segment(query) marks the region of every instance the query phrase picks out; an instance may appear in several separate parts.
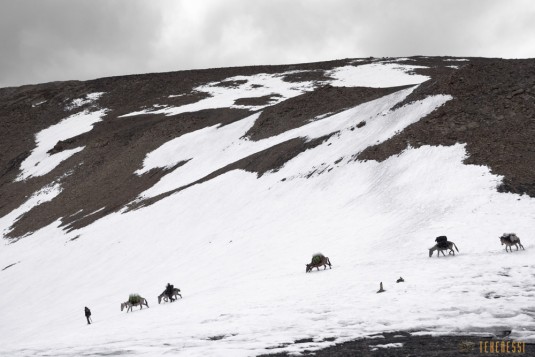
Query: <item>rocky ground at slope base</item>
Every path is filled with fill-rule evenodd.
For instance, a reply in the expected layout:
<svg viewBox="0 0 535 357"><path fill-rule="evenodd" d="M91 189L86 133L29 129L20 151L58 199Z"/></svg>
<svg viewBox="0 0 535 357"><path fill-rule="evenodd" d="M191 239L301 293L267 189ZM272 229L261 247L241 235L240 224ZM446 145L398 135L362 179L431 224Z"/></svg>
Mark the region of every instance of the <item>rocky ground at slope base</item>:
<svg viewBox="0 0 535 357"><path fill-rule="evenodd" d="M456 357L460 356L473 357L485 355L509 355L530 356L535 354L535 345L526 343L518 348L525 348L525 352L518 349L516 353L512 353L512 344L509 348L509 353L492 353L490 344L499 342L501 352L501 341L509 341L490 337L466 336L434 336L428 335L414 336L406 332L391 332L338 344L320 350L310 351L305 350L301 355L305 356L328 357L422 357ZM284 353L268 353L258 357L288 357L292 354ZM295 344L312 342L312 339L294 341ZM393 347L387 348L383 346L388 344L402 344L401 347ZM514 341L521 344L525 341ZM289 345L272 347L287 347Z"/></svg>

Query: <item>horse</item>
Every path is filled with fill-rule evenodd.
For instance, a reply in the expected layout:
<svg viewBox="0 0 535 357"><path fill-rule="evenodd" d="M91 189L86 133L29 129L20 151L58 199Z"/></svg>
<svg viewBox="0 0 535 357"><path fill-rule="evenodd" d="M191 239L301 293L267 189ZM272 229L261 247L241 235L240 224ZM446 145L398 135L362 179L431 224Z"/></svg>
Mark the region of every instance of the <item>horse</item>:
<svg viewBox="0 0 535 357"><path fill-rule="evenodd" d="M447 246L442 247L437 244L436 245L429 249L429 257L433 257L432 256L435 250L438 250L437 256L439 257L441 252L445 257L444 250L449 250L448 254L452 254L455 255L455 253L453 249L454 246L458 253L459 251L457 247L454 242L448 241L447 240L446 245Z"/></svg>
<svg viewBox="0 0 535 357"><path fill-rule="evenodd" d="M166 295L166 290L164 290L158 297L158 303L160 304L162 300L162 299L166 302L168 302L168 295ZM180 289L174 287L172 296L173 294L174 299L177 299L177 296L181 296L179 297L182 298L182 296L180 293Z"/></svg>
<svg viewBox="0 0 535 357"><path fill-rule="evenodd" d="M324 270L325 270L327 265L332 269L331 263L328 257L326 257L322 255L317 255L315 256L314 256L310 264L306 264L306 273L311 272L313 268L317 268L318 272L320 266L324 266ZM315 262L314 263L314 258L319 256L320 260Z"/></svg>
<svg viewBox="0 0 535 357"><path fill-rule="evenodd" d="M143 305L147 306L148 309L149 307L146 299L141 297L139 301L140 302L134 303L129 302L131 301L127 301L123 303L121 303L121 310L122 312L125 307L127 308L127 313L133 310L131 309L135 306L140 306L140 309L144 308L143 307Z"/></svg>
<svg viewBox="0 0 535 357"><path fill-rule="evenodd" d="M518 244L524 251L525 249L521 243L519 238L515 235L515 240L511 239L511 236L504 236L500 237L501 245L506 245L506 253L507 251L507 247L512 253L512 249L511 246L516 246L516 250L518 251L519 249Z"/></svg>

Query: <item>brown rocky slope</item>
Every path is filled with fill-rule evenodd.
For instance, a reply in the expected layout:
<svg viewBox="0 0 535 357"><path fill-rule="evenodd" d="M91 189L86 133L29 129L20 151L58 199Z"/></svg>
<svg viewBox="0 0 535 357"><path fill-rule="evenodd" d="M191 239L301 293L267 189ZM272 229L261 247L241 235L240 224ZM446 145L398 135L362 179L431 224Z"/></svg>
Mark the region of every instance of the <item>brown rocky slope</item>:
<svg viewBox="0 0 535 357"><path fill-rule="evenodd" d="M239 75L287 73L281 77L288 82L313 81L314 90L276 104L269 104L276 96L261 98L241 98L236 105L268 105L247 135L252 140L260 140L302 125L313 119L349 108L392 92L400 88L349 88L328 86L328 70L345 65L356 66L389 59L369 59L357 62L349 60L282 66L264 66L199 70L105 78L82 82L70 81L0 89L0 218L18 207L35 192L51 182L60 182L63 190L56 198L33 208L17 221L7 238L16 239L60 219L65 228L79 228L129 205L135 198L173 168L154 170L140 176L133 173L142 167L145 155L170 140L189 132L217 124L225 125L249 116L254 110L245 107L210 109L173 115L149 114L125 118L119 116L157 104L177 106L197 102L207 95L193 89L200 85L217 82L223 87L237 85L225 79ZM432 94L450 94L454 99L384 143L354 154L355 160L383 160L402 151L409 146L466 144L467 164L486 165L496 174L505 176L499 191L535 196L535 60L514 60L471 58L467 61L440 57L414 57L397 62L428 67L413 70L432 78L422 84L407 98L407 102L418 100ZM35 134L69 116L91 108L109 109L101 122L96 123L91 131L56 144L51 154L85 145L84 150L64 161L48 174L21 181L14 181L20 173L20 165L35 147ZM262 174L279 167L299 153L320 143L296 139L239 161L207 176L207 180L232 169L244 169ZM105 92L96 102L73 107L68 104L93 92Z"/></svg>

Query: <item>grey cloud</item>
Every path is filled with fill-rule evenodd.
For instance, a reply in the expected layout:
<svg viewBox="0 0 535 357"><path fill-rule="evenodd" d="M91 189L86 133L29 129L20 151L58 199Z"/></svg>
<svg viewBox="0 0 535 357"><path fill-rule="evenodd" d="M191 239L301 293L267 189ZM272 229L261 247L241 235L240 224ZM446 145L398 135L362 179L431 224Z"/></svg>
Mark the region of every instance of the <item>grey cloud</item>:
<svg viewBox="0 0 535 357"><path fill-rule="evenodd" d="M2 55L0 59L0 86L55 80L92 78L112 75L213 67L304 62L352 57L383 56L437 55L507 57L535 57L535 44L531 39L535 37L535 2L528 0L372 0L291 0L115 1L71 1L63 0L45 1L9 1L0 5L0 35Z"/></svg>
<svg viewBox="0 0 535 357"><path fill-rule="evenodd" d="M445 0L440 1L418 0L383 0L365 1L343 0L319 1L315 0L299 1L235 1L213 2L204 15L204 25L195 37L199 46L195 47L195 60L189 66L223 66L249 64L287 63L350 57L428 55L493 56L498 57L533 56L535 52L535 45L521 38L527 34L534 35L535 26L528 21L534 17L535 3L522 0L503 1ZM237 26L241 26L241 33L237 33L233 41L223 36ZM243 41L255 33L256 43ZM521 28L516 25L520 22L527 24Z"/></svg>
<svg viewBox="0 0 535 357"><path fill-rule="evenodd" d="M88 78L122 73L125 68L143 68L151 53L151 43L158 38L160 31L161 15L158 10L140 1L117 2L100 0L84 1L38 1L16 0L2 3L0 10L0 86L44 81Z"/></svg>

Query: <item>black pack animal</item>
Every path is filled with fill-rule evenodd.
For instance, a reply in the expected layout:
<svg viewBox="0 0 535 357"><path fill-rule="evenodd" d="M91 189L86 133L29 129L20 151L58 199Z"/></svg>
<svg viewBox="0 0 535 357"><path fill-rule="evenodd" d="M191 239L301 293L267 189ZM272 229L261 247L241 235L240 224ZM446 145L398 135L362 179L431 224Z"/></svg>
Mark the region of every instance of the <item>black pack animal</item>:
<svg viewBox="0 0 535 357"><path fill-rule="evenodd" d="M169 300L167 289L166 288L158 297L158 303L160 304L162 300L166 302L170 301ZM182 295L180 294L181 290L177 288L174 288L172 294L172 295L175 301L178 297L182 298Z"/></svg>
<svg viewBox="0 0 535 357"><path fill-rule="evenodd" d="M435 241L437 244L439 248L447 248L448 246L448 237L444 236L439 236L437 237L436 237Z"/></svg>
<svg viewBox="0 0 535 357"><path fill-rule="evenodd" d="M435 240L436 243L439 248L447 248L448 246L448 241L446 236L438 236Z"/></svg>
<svg viewBox="0 0 535 357"><path fill-rule="evenodd" d="M450 241L446 241L446 245L444 248L440 247L438 243L433 247L429 249L429 257L432 257L433 254L436 249L438 251L437 256L440 256L441 251L444 257L445 255L444 250L449 250L448 254L452 254L455 255L455 253L453 249L454 247L459 253L459 251L457 247L454 243Z"/></svg>

